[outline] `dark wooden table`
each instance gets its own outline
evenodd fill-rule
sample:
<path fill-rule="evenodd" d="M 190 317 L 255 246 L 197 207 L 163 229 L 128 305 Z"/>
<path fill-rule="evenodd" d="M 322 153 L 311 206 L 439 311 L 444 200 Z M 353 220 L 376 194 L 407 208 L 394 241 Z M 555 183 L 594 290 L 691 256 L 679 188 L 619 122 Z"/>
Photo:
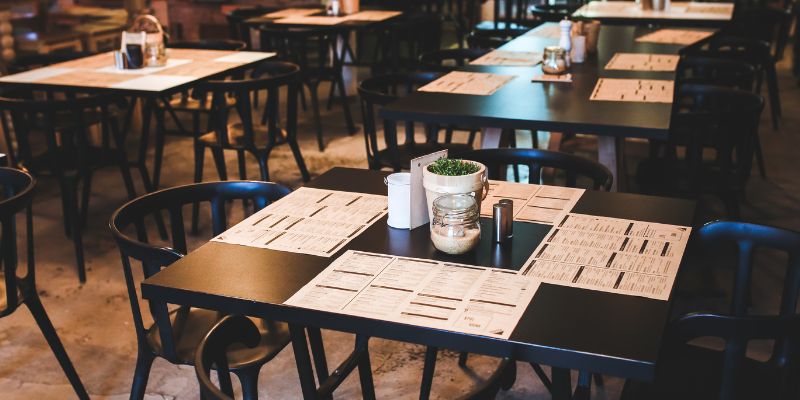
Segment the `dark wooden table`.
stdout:
<path fill-rule="evenodd" d="M 565 398 L 570 392 L 569 370 L 581 370 L 641 380 L 653 380 L 663 331 L 668 318 L 671 301 L 663 301 L 546 284 L 542 284 L 509 340 L 498 339 L 286 306 L 281 304 L 327 267 L 335 259 L 210 242 L 143 282 L 142 294 L 156 310 L 164 310 L 167 304 L 177 304 L 285 321 L 290 324 L 298 368 L 305 398 L 313 398 L 315 391 L 303 327 L 310 326 L 493 356 L 552 365 L 556 398 Z M 492 244 L 489 234 L 483 234 L 477 250 L 462 256 L 449 256 L 435 250 L 430 241 L 427 225 L 410 231 L 387 227 L 385 216 L 346 246 L 340 253 L 349 249 L 505 268 L 518 270 L 550 229 L 548 225 L 515 222 L 513 242 L 502 246 Z M 587 191 L 572 211 L 579 213 L 690 226 L 696 206 L 691 201 L 618 193 Z M 387 172 L 341 168 L 334 168 L 311 182 L 310 187 L 378 194 L 387 194 L 383 179 Z M 492 220 L 482 219 L 483 228 L 489 233 Z"/>
<path fill-rule="evenodd" d="M 501 128 L 597 134 L 599 142 L 599 160 L 613 172 L 615 189 L 622 175 L 623 159 L 622 148 L 626 137 L 662 140 L 667 139 L 671 113 L 671 104 L 629 102 L 591 101 L 590 96 L 598 78 L 628 78 L 674 80 L 675 72 L 650 72 L 605 70 L 605 65 L 617 52 L 672 54 L 679 54 L 687 46 L 636 42 L 635 38 L 656 30 L 651 28 L 628 26 L 603 26 L 600 31 L 597 54 L 588 57 L 584 63 L 571 65 L 573 83 L 531 82 L 531 76 L 541 73 L 541 67 L 497 66 L 466 66 L 458 70 L 516 75 L 517 77 L 490 96 L 426 92 L 414 92 L 383 108 L 380 112 L 381 117 L 389 120 L 434 123 L 444 125 L 473 126 L 483 128 L 481 146 L 486 148 L 499 146 Z M 541 52 L 544 47 L 558 44 L 558 38 L 548 34 L 539 37 L 539 32 L 551 32 L 553 24 L 548 22 L 502 46 L 500 50 Z"/>

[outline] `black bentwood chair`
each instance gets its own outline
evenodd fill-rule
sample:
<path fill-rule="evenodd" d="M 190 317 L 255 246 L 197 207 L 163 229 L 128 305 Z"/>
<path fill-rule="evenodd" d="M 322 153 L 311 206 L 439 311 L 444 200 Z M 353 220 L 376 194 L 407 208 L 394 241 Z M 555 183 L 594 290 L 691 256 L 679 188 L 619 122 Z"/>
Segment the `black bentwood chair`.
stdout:
<path fill-rule="evenodd" d="M 2 268 L 0 272 L 0 318 L 10 315 L 21 305 L 26 305 L 30 311 L 71 384 L 77 396 L 82 399 L 90 399 L 39 299 L 35 283 L 35 272 L 32 209 L 31 205 L 35 180 L 31 175 L 19 170 L 8 168 L 0 168 L 0 184 L 3 198 L 0 202 L 0 224 L 2 231 Z M 26 274 L 22 276 L 18 275 L 17 267 L 18 261 L 18 251 L 16 223 L 16 215 L 25 210 L 26 247 L 27 269 Z"/>
<path fill-rule="evenodd" d="M 245 156 L 249 153 L 257 159 L 259 167 L 261 180 L 269 181 L 268 160 L 271 152 L 277 145 L 288 144 L 291 149 L 303 180 L 309 182 L 310 176 L 303 159 L 297 139 L 297 95 L 301 84 L 299 80 L 300 70 L 297 65 L 285 62 L 264 62 L 257 66 L 248 78 L 201 82 L 197 87 L 199 91 L 211 93 L 211 126 L 213 130 L 195 139 L 195 182 L 201 182 L 205 149 L 210 148 L 221 180 L 227 180 L 227 175 L 224 157 L 224 150 L 233 150 L 237 154 L 240 179 L 246 179 Z M 266 91 L 267 95 L 261 119 L 265 126 L 254 123 L 252 95 L 261 91 Z M 281 122 L 280 95 L 283 87 L 287 92 L 285 123 Z M 239 122 L 229 123 L 230 108 L 229 103 L 230 98 L 234 99 L 233 108 L 239 116 Z"/>
<path fill-rule="evenodd" d="M 218 322 L 214 326 L 202 340 L 197 347 L 195 359 L 195 370 L 200 388 L 201 398 L 207 400 L 224 400 L 233 399 L 234 397 L 227 356 L 228 349 L 235 345 L 250 348 L 255 348 L 261 340 L 261 334 L 257 326 L 248 318 L 244 316 L 225 316 Z M 211 380 L 210 372 L 213 365 L 216 369 L 219 383 L 219 389 Z"/>
<path fill-rule="evenodd" d="M 238 8 L 233 10 L 226 14 L 226 18 L 229 30 L 229 38 L 233 40 L 245 42 L 247 49 L 253 49 L 250 30 L 250 26 L 244 22 L 248 19 L 256 17 L 279 10 L 275 8 L 257 7 L 251 8 L 248 7 L 244 8 Z"/>
<path fill-rule="evenodd" d="M 664 350 L 664 367 L 657 373 L 655 385 L 644 385 L 628 381 L 622 394 L 645 399 L 675 398 L 690 399 L 768 399 L 797 399 L 800 395 L 797 378 L 800 355 L 800 318 L 797 312 L 797 303 L 800 296 L 800 233 L 778 228 L 739 222 L 718 221 L 709 223 L 697 231 L 697 238 L 709 257 L 719 258 L 718 250 L 735 250 L 738 257 L 737 264 L 733 265 L 733 280 L 731 302 L 726 315 L 690 315 L 678 320 L 671 332 L 674 339 Z M 788 257 L 782 287 L 771 289 L 781 294 L 778 313 L 754 316 L 749 310 L 752 276 L 755 270 L 754 259 L 757 250 L 785 253 Z M 753 340 L 769 340 L 772 345 L 771 355 L 765 360 L 757 360 L 747 356 L 748 342 Z M 686 345 L 687 340 L 699 337 L 718 337 L 726 342 L 722 351 L 696 345 Z"/>
<path fill-rule="evenodd" d="M 57 178 L 61 193 L 65 232 L 73 241 L 79 278 L 82 283 L 86 281 L 82 236 L 88 216 L 88 209 L 91 192 L 91 181 L 94 170 L 108 166 L 115 166 L 120 169 L 129 199 L 135 198 L 135 192 L 125 152 L 125 138 L 112 114 L 112 108 L 118 105 L 118 98 L 107 95 L 77 96 L 71 94 L 60 100 L 50 99 L 43 100 L 0 98 L 0 112 L 7 114 L 14 134 L 13 138 L 8 134 L 11 130 L 5 128 L 7 145 L 10 149 L 15 141 L 17 146 L 17 164 L 37 175 L 45 172 Z M 90 126 L 100 124 L 103 146 L 92 144 Z M 143 180 L 148 173 L 141 168 Z M 113 148 L 109 142 L 109 137 L 113 139 Z M 44 141 L 45 146 L 36 146 Z"/>
<path fill-rule="evenodd" d="M 637 183 L 644 193 L 695 198 L 706 193 L 717 196 L 723 201 L 728 215 L 739 219 L 739 199 L 744 196 L 745 187 L 751 173 L 756 137 L 764 104 L 763 98 L 753 93 L 719 86 L 696 84 L 685 84 L 677 88 L 669 139 L 665 146 L 664 156 L 651 156 L 641 162 L 637 171 Z M 706 147 L 715 149 L 713 159 L 706 159 L 703 154 Z M 678 157 L 676 147 L 685 147 L 685 156 Z"/>
<path fill-rule="evenodd" d="M 139 306 L 138 289 L 133 276 L 132 260 L 141 262 L 145 279 L 183 257 L 188 251 L 183 214 L 184 207 L 195 202 L 210 203 L 212 232 L 215 237 L 227 229 L 226 203 L 235 200 L 247 201 L 254 205 L 256 211 L 281 198 L 290 192 L 287 188 L 273 183 L 248 181 L 233 181 L 195 184 L 166 189 L 140 197 L 122 206 L 111 217 L 110 228 L 120 250 L 123 268 L 132 310 L 138 345 L 137 363 L 131 393 L 131 399 L 143 399 L 151 365 L 156 357 L 161 357 L 174 364 L 190 365 L 194 363 L 197 346 L 209 330 L 223 317 L 217 312 L 187 307 L 180 307 L 170 312 L 165 304 L 161 307 L 151 305 L 151 315 L 155 323 L 149 327 L 145 327 L 144 317 Z M 260 320 L 258 326 L 260 338 L 258 345 L 253 348 L 233 347 L 227 351 L 228 368 L 238 376 L 247 399 L 255 399 L 257 395 L 257 382 L 259 369 L 278 354 L 290 342 L 287 325 L 268 321 Z M 171 238 L 170 243 L 150 243 L 145 221 L 146 217 L 164 211 L 168 213 Z"/>
<path fill-rule="evenodd" d="M 352 117 L 347 99 L 342 67 L 342 59 L 338 54 L 336 47 L 337 40 L 346 32 L 340 28 L 326 26 L 321 27 L 286 28 L 280 27 L 259 27 L 262 51 L 272 51 L 277 53 L 280 59 L 297 64 L 300 68 L 299 80 L 309 89 L 311 106 L 317 133 L 318 144 L 320 151 L 324 150 L 323 132 L 318 95 L 319 85 L 323 82 L 329 82 L 338 89 L 338 98 L 343 108 L 345 121 L 349 133 L 355 133 L 356 129 Z"/>
<path fill-rule="evenodd" d="M 486 149 L 473 151 L 462 155 L 464 159 L 480 162 L 485 165 L 490 179 L 503 179 L 508 166 L 527 166 L 529 170 L 528 183 L 535 184 L 545 183 L 543 170 L 550 169 L 563 172 L 564 180 L 563 186 L 572 187 L 586 187 L 593 190 L 600 190 L 609 191 L 613 181 L 613 176 L 607 167 L 594 161 L 578 156 L 570 154 L 536 149 L 518 149 L 503 148 L 499 149 Z M 584 177 L 589 182 L 582 182 Z"/>
<path fill-rule="evenodd" d="M 405 134 L 405 141 L 401 144 L 398 139 L 396 121 L 383 120 L 384 128 L 384 148 L 381 148 L 378 138 L 378 112 L 381 107 L 386 105 L 422 86 L 438 78 L 440 73 L 417 73 L 386 75 L 376 76 L 363 80 L 358 88 L 364 125 L 364 134 L 368 164 L 370 169 L 379 169 L 387 167 L 397 171 L 410 169 L 410 161 L 414 158 L 440 150 L 447 149 L 451 157 L 455 157 L 472 149 L 469 144 L 451 143 L 438 143 L 439 129 L 434 125 L 425 125 L 426 141 L 418 144 L 414 137 L 415 129 L 413 120 L 404 122 Z"/>

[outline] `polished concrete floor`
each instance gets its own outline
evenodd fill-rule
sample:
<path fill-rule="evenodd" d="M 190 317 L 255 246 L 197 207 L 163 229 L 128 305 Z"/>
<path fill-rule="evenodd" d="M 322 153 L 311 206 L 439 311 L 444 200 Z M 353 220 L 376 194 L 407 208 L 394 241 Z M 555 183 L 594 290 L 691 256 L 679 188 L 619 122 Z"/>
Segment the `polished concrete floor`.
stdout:
<path fill-rule="evenodd" d="M 107 221 L 113 210 L 124 202 L 125 194 L 118 172 L 111 169 L 96 173 L 85 243 L 89 281 L 82 285 L 78 283 L 71 244 L 63 233 L 57 187 L 51 178 L 41 177 L 34 204 L 38 287 L 43 303 L 92 398 L 122 399 L 128 396 L 135 363 L 136 345 L 130 308 L 117 249 L 107 228 Z M 779 66 L 784 116 L 780 130 L 772 130 L 765 112 L 761 132 L 767 164 L 767 180 L 753 175 L 742 211 L 745 220 L 800 230 L 800 175 L 796 165 L 800 138 L 800 114 L 800 91 L 785 62 Z M 0 321 L 0 399 L 45 398 L 49 399 L 74 398 L 74 394 L 29 313 L 24 308 Z M 417 398 L 424 348 L 416 345 L 373 339 L 370 345 L 376 390 L 379 398 L 408 399 Z M 334 166 L 366 167 L 362 133 L 348 136 L 339 106 L 330 111 L 323 111 L 327 148 L 324 153 L 317 150 L 309 112 L 301 113 L 300 132 L 302 151 L 312 175 L 317 175 Z M 456 397 L 488 375 L 497 361 L 488 357 L 472 357 L 466 370 L 457 366 L 455 353 L 445 351 L 439 356 L 432 398 L 448 399 Z M 148 399 L 196 398 L 198 391 L 193 369 L 157 360 L 151 373 L 147 393 Z M 261 398 L 292 399 L 301 397 L 291 349 L 286 349 L 260 372 Z M 167 145 L 163 187 L 189 183 L 192 178 L 191 139 L 173 137 Z M 754 307 L 768 309 L 777 302 L 776 285 L 783 277 L 778 267 L 780 259 L 770 253 L 758 258 L 769 267 L 755 275 Z M 548 395 L 529 367 L 521 362 L 516 385 L 497 397 L 504 399 L 547 399 Z M 302 183 L 287 147 L 274 152 L 270 163 L 273 180 L 295 188 Z M 688 279 L 679 311 L 719 307 L 725 303 L 720 295 L 704 296 L 696 294 L 697 282 Z M 338 364 L 353 343 L 353 336 L 334 332 L 323 332 L 330 365 Z M 607 376 L 605 387 L 593 389 L 596 399 L 617 398 L 623 380 Z M 353 374 L 338 391 L 336 399 L 360 398 L 358 378 Z M 628 168 L 633 171 L 637 158 L 645 151 L 642 143 L 628 143 Z M 590 138 L 581 140 L 574 148 L 584 154 L 592 155 L 594 144 Z M 712 201 L 705 204 L 703 214 L 712 218 L 721 208 Z M 210 158 L 206 162 L 206 180 L 216 179 Z M 729 285 L 723 272 L 716 283 L 719 289 Z M 249 162 L 250 177 L 257 176 L 255 162 Z M 357 120 L 361 120 L 354 96 L 351 103 Z M 192 239 L 197 246 L 209 238 L 201 235 Z M 229 159 L 229 172 L 236 171 L 234 161 Z M 351 81 L 350 93 L 355 94 Z"/>

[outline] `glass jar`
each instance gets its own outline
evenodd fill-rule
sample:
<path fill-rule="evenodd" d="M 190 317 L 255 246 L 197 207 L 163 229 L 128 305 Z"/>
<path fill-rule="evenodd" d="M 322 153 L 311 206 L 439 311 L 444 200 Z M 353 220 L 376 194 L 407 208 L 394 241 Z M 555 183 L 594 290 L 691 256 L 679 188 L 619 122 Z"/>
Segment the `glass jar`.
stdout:
<path fill-rule="evenodd" d="M 480 213 L 476 199 L 472 195 L 466 194 L 443 195 L 433 201 L 433 218 L 431 224 L 431 240 L 437 249 L 446 253 L 455 255 L 465 253 L 475 248 L 480 241 L 480 235 L 481 231 L 479 219 Z"/>
<path fill-rule="evenodd" d="M 566 53 L 565 49 L 557 46 L 547 46 L 544 50 L 542 65 L 542 71 L 546 74 L 559 75 L 567 72 L 568 66 L 567 67 Z"/>

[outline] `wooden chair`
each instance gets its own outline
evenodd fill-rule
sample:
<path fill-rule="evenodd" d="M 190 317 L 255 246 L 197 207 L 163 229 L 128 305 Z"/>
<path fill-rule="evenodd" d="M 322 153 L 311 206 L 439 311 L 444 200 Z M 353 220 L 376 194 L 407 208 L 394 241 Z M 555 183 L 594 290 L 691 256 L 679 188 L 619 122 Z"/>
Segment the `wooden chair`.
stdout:
<path fill-rule="evenodd" d="M 35 174 L 49 173 L 57 178 L 61 193 L 65 232 L 72 240 L 75 251 L 78 275 L 81 282 L 86 281 L 82 236 L 87 219 L 93 171 L 108 166 L 116 166 L 120 170 L 129 199 L 136 197 L 126 154 L 125 138 L 119 128 L 117 119 L 113 117 L 111 109 L 119 106 L 118 98 L 108 95 L 78 96 L 72 94 L 63 99 L 0 98 L 0 113 L 7 114 L 6 138 L 8 149 L 16 142 L 16 164 L 28 169 Z M 92 144 L 90 129 L 92 125 L 99 125 L 102 136 L 103 145 Z M 147 170 L 139 168 L 147 186 Z M 35 145 L 43 141 L 45 145 L 43 150 Z M 13 130 L 13 137 L 7 134 Z M 113 140 L 113 148 L 110 142 L 109 138 Z"/>
<path fill-rule="evenodd" d="M 364 132 L 367 158 L 370 169 L 379 169 L 387 167 L 397 171 L 410 168 L 410 162 L 413 158 L 447 148 L 451 156 L 456 156 L 472 149 L 468 144 L 448 143 L 438 143 L 438 126 L 426 126 L 426 141 L 422 143 L 417 143 L 414 137 L 414 121 L 404 121 L 405 135 L 405 141 L 401 144 L 398 139 L 396 121 L 383 121 L 384 127 L 384 138 L 383 149 L 378 140 L 378 112 L 379 108 L 388 104 L 439 77 L 438 73 L 412 73 L 376 76 L 363 80 L 359 85 L 359 93 L 364 124 Z"/>
<path fill-rule="evenodd" d="M 2 230 L 2 264 L 3 268 L 0 272 L 0 318 L 11 315 L 22 305 L 27 306 L 73 388 L 79 399 L 90 399 L 40 301 L 35 283 L 35 271 L 33 233 L 32 201 L 35 179 L 27 173 L 16 169 L 0 167 L 0 182 L 2 197 L 0 201 L 0 226 Z M 18 263 L 17 223 L 16 216 L 25 210 L 25 227 L 27 268 L 24 275 L 20 275 L 17 269 Z M 24 333 L 17 330 L 18 335 Z"/>
<path fill-rule="evenodd" d="M 622 394 L 631 398 L 740 399 L 762 398 L 779 399 L 796 399 L 799 394 L 797 380 L 800 343 L 800 317 L 797 312 L 797 303 L 800 296 L 800 233 L 778 228 L 739 222 L 719 221 L 708 223 L 697 231 L 696 237 L 703 249 L 709 252 L 713 249 L 735 249 L 738 256 L 738 264 L 732 266 L 734 277 L 730 306 L 725 315 L 701 314 L 684 316 L 674 324 L 663 353 L 664 365 L 658 372 L 655 385 L 644 385 L 629 381 Z M 755 252 L 761 248 L 788 254 L 786 271 L 782 286 L 774 289 L 781 294 L 779 309 L 776 314 L 754 316 L 749 311 L 750 297 Z M 772 353 L 766 361 L 756 360 L 746 356 L 747 344 L 753 340 L 769 340 L 773 342 Z M 692 339 L 707 336 L 722 338 L 726 345 L 722 351 L 685 343 Z M 714 252 L 707 256 L 718 258 L 718 253 Z"/>
<path fill-rule="evenodd" d="M 253 321 L 246 317 L 238 316 L 225 316 L 217 322 L 200 342 L 197 347 L 195 359 L 195 370 L 200 388 L 201 398 L 207 400 L 224 400 L 233 399 L 234 395 L 228 365 L 227 353 L 229 348 L 235 345 L 252 349 L 258 346 L 261 339 L 261 333 Z M 210 372 L 213 366 L 216 370 L 220 384 L 218 388 L 211 380 Z"/>
<path fill-rule="evenodd" d="M 206 334 L 222 317 L 219 313 L 195 308 L 181 307 L 171 312 L 164 308 L 151 307 L 150 311 L 155 323 L 149 327 L 145 327 L 143 313 L 139 306 L 138 288 L 133 275 L 132 260 L 141 262 L 145 280 L 182 257 L 189 252 L 184 224 L 183 209 L 186 205 L 198 202 L 210 204 L 212 236 L 217 236 L 228 228 L 226 203 L 235 200 L 247 201 L 256 211 L 288 194 L 290 190 L 274 183 L 247 181 L 229 181 L 186 185 L 158 191 L 138 198 L 124 205 L 113 213 L 109 225 L 120 251 L 125 279 L 130 299 L 138 346 L 137 362 L 131 392 L 130 399 L 142 399 L 145 393 L 151 365 L 156 357 L 161 357 L 174 364 L 191 365 L 195 362 L 196 350 Z M 257 383 L 259 370 L 267 362 L 274 358 L 290 341 L 288 328 L 285 324 L 261 320 L 258 325 L 259 337 L 258 345 L 252 349 L 232 348 L 227 352 L 228 368 L 239 377 L 246 399 L 257 399 Z M 151 237 L 148 233 L 146 219 L 165 210 L 169 216 L 171 238 L 165 243 L 151 243 Z"/>
<path fill-rule="evenodd" d="M 536 149 L 518 149 L 505 148 L 501 149 L 486 149 L 473 151 L 462 155 L 464 159 L 480 162 L 486 166 L 490 179 L 503 179 L 508 167 L 523 165 L 529 167 L 528 183 L 537 184 L 544 184 L 543 169 L 553 169 L 564 172 L 564 186 L 571 187 L 586 187 L 593 190 L 599 190 L 610 191 L 613 180 L 613 176 L 607 167 L 594 161 L 578 156 L 570 154 Z M 587 178 L 589 184 L 579 185 L 579 178 Z"/>
<path fill-rule="evenodd" d="M 323 129 L 320 114 L 318 91 L 319 85 L 323 82 L 329 82 L 338 88 L 338 98 L 341 104 L 348 132 L 352 133 L 356 132 L 348 102 L 343 78 L 342 61 L 336 50 L 337 39 L 344 34 L 345 30 L 332 26 L 295 28 L 281 27 L 262 27 L 260 29 L 262 41 L 261 47 L 262 51 L 272 51 L 277 53 L 280 59 L 297 64 L 300 68 L 299 81 L 309 89 L 311 106 L 316 127 L 318 144 L 320 151 L 324 151 Z"/>
<path fill-rule="evenodd" d="M 253 49 L 250 31 L 250 26 L 244 23 L 247 19 L 260 16 L 271 12 L 278 11 L 278 8 L 259 7 L 247 7 L 234 9 L 226 14 L 226 19 L 229 30 L 229 39 L 244 42 L 247 49 Z"/>
<path fill-rule="evenodd" d="M 264 62 L 256 67 L 248 79 L 238 79 L 205 81 L 198 85 L 197 90 L 212 95 L 210 114 L 212 130 L 196 138 L 194 142 L 195 156 L 195 182 L 201 182 L 206 147 L 211 150 L 220 179 L 227 180 L 224 151 L 231 150 L 237 153 L 240 180 L 246 179 L 245 155 L 250 154 L 258 160 L 261 180 L 269 181 L 268 159 L 272 150 L 280 144 L 289 144 L 303 180 L 307 182 L 310 178 L 297 141 L 297 95 L 300 85 L 300 70 L 297 65 L 285 62 Z M 267 97 L 264 107 L 262 120 L 266 126 L 255 124 L 252 100 L 254 94 L 260 91 L 267 91 Z M 283 88 L 287 93 L 285 120 L 283 124 L 280 106 L 280 95 Z M 239 116 L 239 122 L 229 123 L 230 106 L 229 99 L 233 99 L 233 108 Z"/>
<path fill-rule="evenodd" d="M 719 86 L 696 84 L 685 84 L 677 88 L 673 108 L 670 136 L 664 155 L 652 155 L 641 162 L 637 171 L 637 184 L 644 193 L 697 198 L 700 194 L 708 193 L 718 196 L 725 205 L 727 214 L 734 218 L 739 218 L 739 199 L 743 194 L 751 172 L 755 139 L 764 102 L 761 97 L 753 93 Z M 713 160 L 704 160 L 703 148 L 714 147 L 715 153 Z M 676 146 L 686 146 L 685 157 L 677 157 Z"/>

